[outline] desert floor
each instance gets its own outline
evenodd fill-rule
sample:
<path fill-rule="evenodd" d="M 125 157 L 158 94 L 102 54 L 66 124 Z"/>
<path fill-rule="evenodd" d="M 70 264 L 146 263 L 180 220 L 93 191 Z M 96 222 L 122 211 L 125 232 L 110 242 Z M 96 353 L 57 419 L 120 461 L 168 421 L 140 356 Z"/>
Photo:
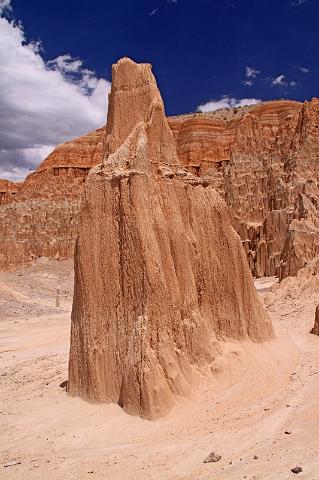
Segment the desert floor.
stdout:
<path fill-rule="evenodd" d="M 58 479 L 193 480 L 288 479 L 296 477 L 290 469 L 299 464 L 304 470 L 296 478 L 319 480 L 319 337 L 308 334 L 314 322 L 315 297 L 307 294 L 296 297 L 288 293 L 276 296 L 267 292 L 275 279 L 261 279 L 255 282 L 260 295 L 265 298 L 268 312 L 275 326 L 277 339 L 264 345 L 248 344 L 225 344 L 223 354 L 214 363 L 191 398 L 181 400 L 173 411 L 165 418 L 151 422 L 127 415 L 116 405 L 95 405 L 67 395 L 63 383 L 67 378 L 67 370 L 73 279 L 71 262 L 42 261 L 12 273 L 0 273 L 0 408 L 1 412 L 0 439 L 0 478 L 20 480 L 39 479 Z M 217 463 L 203 463 L 204 458 L 212 451 L 219 453 L 223 458 Z M 60 306 L 56 308 L 56 288 L 60 286 Z M 18 465 L 3 467 L 9 461 L 19 461 Z"/>

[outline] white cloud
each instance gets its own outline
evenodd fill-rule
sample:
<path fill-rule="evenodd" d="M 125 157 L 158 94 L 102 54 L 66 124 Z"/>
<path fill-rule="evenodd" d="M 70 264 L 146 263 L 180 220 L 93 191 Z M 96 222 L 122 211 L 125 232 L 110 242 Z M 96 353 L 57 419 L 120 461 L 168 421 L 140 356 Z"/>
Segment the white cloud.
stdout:
<path fill-rule="evenodd" d="M 204 112 L 209 112 L 221 109 L 228 108 L 240 107 L 248 105 L 253 105 L 257 104 L 262 101 L 259 99 L 252 98 L 238 99 L 224 95 L 221 99 L 217 100 L 210 100 L 209 102 L 202 104 L 197 107 L 197 111 Z"/>
<path fill-rule="evenodd" d="M 273 79 L 271 83 L 272 86 L 287 86 L 288 84 L 287 80 L 286 79 L 285 75 L 281 74 Z"/>
<path fill-rule="evenodd" d="M 297 82 L 293 81 L 289 81 L 284 74 L 282 74 L 272 79 L 271 84 L 271 86 L 287 87 L 291 87 L 293 88 L 297 86 Z"/>
<path fill-rule="evenodd" d="M 1 14 L 7 10 L 8 11 L 10 11 L 12 9 L 11 4 L 11 0 L 0 0 L 0 14 Z"/>
<path fill-rule="evenodd" d="M 24 179 L 25 176 L 33 171 L 39 163 L 39 159 L 42 160 L 48 156 L 51 153 L 55 146 L 39 145 L 37 147 L 31 148 L 21 148 L 6 150 L 0 150 L 0 157 L 1 161 L 0 172 L 0 178 L 3 178 L 14 181 Z"/>
<path fill-rule="evenodd" d="M 48 62 L 48 66 L 52 66 L 54 68 L 52 69 L 57 69 L 61 71 L 63 73 L 78 73 L 81 69 L 83 64 L 82 60 L 78 59 L 73 59 L 70 54 L 65 54 L 60 56 L 55 59 Z"/>
<path fill-rule="evenodd" d="M 260 71 L 252 67 L 246 66 L 246 78 L 255 78 L 260 72 Z"/>
<path fill-rule="evenodd" d="M 310 69 L 305 67 L 300 66 L 296 66 L 295 68 L 305 74 L 310 73 Z"/>
<path fill-rule="evenodd" d="M 293 0 L 291 3 L 292 6 L 297 6 L 297 7 L 302 5 L 308 1 L 309 0 Z"/>
<path fill-rule="evenodd" d="M 254 80 L 260 72 L 260 71 L 253 67 L 247 66 L 245 68 L 245 80 L 242 81 L 243 84 L 247 86 L 252 86 L 254 82 Z"/>
<path fill-rule="evenodd" d="M 158 8 L 154 8 L 149 14 L 149 16 L 152 16 L 156 14 L 158 10 Z"/>
<path fill-rule="evenodd" d="M 46 63 L 41 56 L 41 46 L 39 42 L 28 42 L 21 26 L 0 16 L 0 178 L 20 179 L 38 165 L 55 145 L 99 127 L 105 123 L 107 106 L 107 93 L 110 89 L 110 82 L 96 77 L 92 71 L 83 67 L 83 62 L 79 59 L 73 59 L 68 53 Z M 0 9 L 4 6 L 5 0 L 0 0 Z"/>

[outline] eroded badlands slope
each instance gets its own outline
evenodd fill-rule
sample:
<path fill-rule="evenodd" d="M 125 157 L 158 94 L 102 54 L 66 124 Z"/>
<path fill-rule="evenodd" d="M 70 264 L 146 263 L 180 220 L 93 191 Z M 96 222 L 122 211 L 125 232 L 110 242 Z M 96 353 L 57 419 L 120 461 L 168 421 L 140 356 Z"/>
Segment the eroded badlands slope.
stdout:
<path fill-rule="evenodd" d="M 267 102 L 254 106 L 203 114 L 192 114 L 168 118 L 169 125 L 174 135 L 179 160 L 191 173 L 208 178 L 223 197 L 230 208 L 233 225 L 241 237 L 252 273 L 257 276 L 278 274 L 281 278 L 292 275 L 319 252 L 319 101 L 315 97 L 311 102 L 279 101 Z M 101 163 L 108 130 L 101 129 L 59 146 L 21 186 L 1 184 L 0 231 L 0 269 L 7 269 L 26 263 L 38 256 L 65 258 L 72 257 L 77 226 L 77 220 L 83 183 L 91 167 Z M 15 188 L 13 195 L 7 192 Z"/>

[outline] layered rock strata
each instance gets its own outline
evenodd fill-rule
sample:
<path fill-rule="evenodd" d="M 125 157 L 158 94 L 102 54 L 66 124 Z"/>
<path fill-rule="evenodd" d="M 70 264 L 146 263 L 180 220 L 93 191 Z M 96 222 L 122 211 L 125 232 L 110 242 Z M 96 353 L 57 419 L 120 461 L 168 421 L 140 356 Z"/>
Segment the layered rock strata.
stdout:
<path fill-rule="evenodd" d="M 211 177 L 215 187 L 225 199 L 231 210 L 233 225 L 240 235 L 244 245 L 252 272 L 256 276 L 277 274 L 282 278 L 294 274 L 319 252 L 319 229 L 319 101 L 315 98 L 310 102 L 301 103 L 290 101 L 267 102 L 256 106 L 228 111 L 221 111 L 214 114 L 196 114 L 172 118 L 169 123 L 176 139 L 178 154 L 183 164 L 191 171 L 201 176 L 205 173 Z"/>
<path fill-rule="evenodd" d="M 20 184 L 16 183 L 6 180 L 0 179 L 0 207 L 5 204 L 11 202 L 18 191 L 20 187 Z"/>
<path fill-rule="evenodd" d="M 101 160 L 103 145 L 103 128 L 56 148 L 39 167 L 36 171 L 28 176 L 23 184 L 18 187 L 14 184 L 10 188 L 14 190 L 14 195 L 8 196 L 7 190 L 4 194 L 0 209 L 0 269 L 11 269 L 43 256 L 52 258 L 65 259 L 72 257 L 77 230 L 77 217 L 80 206 L 80 199 L 85 179 L 91 167 L 95 165 Z M 1 186 L 6 184 L 2 180 L 0 187 L 1 193 Z"/>
<path fill-rule="evenodd" d="M 278 275 L 281 279 L 294 274 L 319 252 L 319 101 L 314 98 L 311 102 L 277 101 L 263 103 L 253 106 L 201 114 L 200 113 L 168 118 L 170 128 L 174 135 L 179 160 L 190 172 L 199 177 L 207 176 L 229 206 L 234 227 L 241 237 L 253 276 Z M 77 217 L 84 180 L 90 168 L 102 161 L 103 147 L 108 154 L 109 140 L 104 142 L 103 137 L 107 138 L 113 126 L 107 125 L 106 129 L 101 129 L 58 147 L 22 185 L 18 192 L 9 194 L 6 186 L 0 192 L 0 269 L 11 268 L 26 262 L 39 255 L 56 256 L 61 259 L 72 255 L 76 232 Z M 122 118 L 123 128 L 126 129 L 126 119 Z"/>
<path fill-rule="evenodd" d="M 177 154 L 175 141 L 167 122 L 161 97 L 149 64 L 139 65 L 128 59 L 121 59 L 114 67 L 107 126 L 106 155 L 102 164 L 92 169 L 86 179 L 79 224 L 79 231 L 75 252 L 75 290 L 73 303 L 69 371 L 69 393 L 91 401 L 119 403 L 127 413 L 154 419 L 167 413 L 179 397 L 187 394 L 195 384 L 201 368 L 211 363 L 219 352 L 219 343 L 226 340 L 248 340 L 260 342 L 273 338 L 272 327 L 257 297 L 240 239 L 232 227 L 226 204 L 214 189 L 210 178 L 198 178 L 182 167 Z"/>

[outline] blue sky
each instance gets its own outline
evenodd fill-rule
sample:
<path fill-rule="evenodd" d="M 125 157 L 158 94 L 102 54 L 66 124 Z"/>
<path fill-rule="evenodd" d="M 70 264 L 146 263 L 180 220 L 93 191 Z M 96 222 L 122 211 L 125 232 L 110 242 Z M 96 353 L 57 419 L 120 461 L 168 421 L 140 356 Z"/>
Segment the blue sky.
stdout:
<path fill-rule="evenodd" d="M 11 153 L 0 156 L 5 174 L 10 176 L 10 162 L 22 170 L 14 175 L 22 174 L 28 168 L 34 168 L 44 154 L 54 145 L 102 124 L 105 118 L 106 103 L 105 96 L 109 86 L 112 63 L 122 56 L 128 56 L 137 61 L 152 63 L 165 104 L 167 114 L 176 114 L 238 103 L 243 99 L 253 100 L 283 98 L 302 100 L 318 96 L 319 65 L 318 61 L 319 41 L 319 0 L 96 0 L 89 3 L 72 0 L 1 0 L 3 21 L 0 39 L 19 30 L 24 39 L 22 46 L 33 49 L 37 59 L 43 62 L 43 68 L 41 80 L 35 79 L 35 93 L 46 97 L 39 106 L 43 111 L 47 103 L 57 130 L 56 136 L 46 132 L 41 140 L 41 131 L 33 142 L 19 141 L 13 155 L 14 138 L 7 142 L 0 122 L 0 140 Z M 18 92 L 26 88 L 23 84 L 24 70 L 19 71 L 16 65 L 16 95 L 14 79 L 8 79 L 13 105 L 17 104 Z M 27 116 L 35 128 L 36 108 L 22 112 L 24 123 Z M 3 49 L 2 55 L 10 56 L 11 64 L 18 46 Z M 32 96 L 33 69 L 23 99 Z M 60 93 L 70 100 L 71 106 L 64 105 L 56 98 Z M 73 84 L 74 96 L 64 93 L 63 80 L 67 89 Z M 56 93 L 53 87 L 53 74 L 60 76 Z M 61 128 L 59 115 L 70 120 Z M 14 155 L 19 153 L 23 152 L 20 160 L 14 160 Z M 43 124 L 44 112 L 38 123 Z M 0 84 L 4 96 L 6 87 Z M 85 112 L 90 119 L 85 121 Z"/>

